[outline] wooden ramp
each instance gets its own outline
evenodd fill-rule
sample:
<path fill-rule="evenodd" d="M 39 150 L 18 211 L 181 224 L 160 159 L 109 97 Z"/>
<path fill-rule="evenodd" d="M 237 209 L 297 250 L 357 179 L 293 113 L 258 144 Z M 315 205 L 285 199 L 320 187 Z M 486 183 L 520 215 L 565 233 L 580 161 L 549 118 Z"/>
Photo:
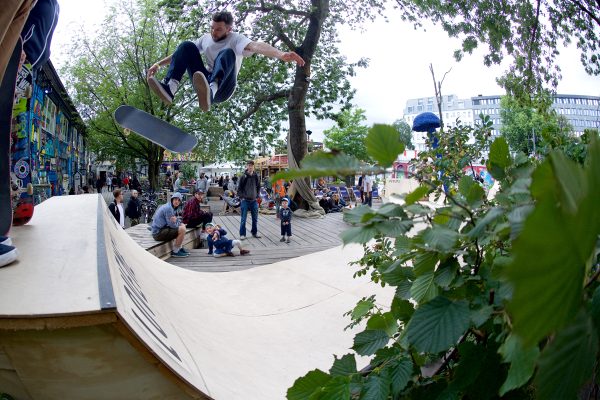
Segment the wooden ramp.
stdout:
<path fill-rule="evenodd" d="M 186 270 L 160 260 L 135 243 L 115 222 L 100 195 L 77 195 L 51 198 L 38 206 L 31 224 L 11 230 L 11 235 L 21 254 L 18 262 L 0 269 L 0 390 L 18 399 L 258 399 L 282 399 L 296 378 L 315 368 L 328 369 L 335 354 L 340 356 L 350 351 L 355 332 L 343 330 L 350 320 L 342 316 L 362 297 L 380 289 L 381 304 L 389 304 L 394 291 L 383 291 L 365 278 L 353 279 L 353 269 L 347 265 L 362 254 L 361 246 L 337 247 L 257 268 L 218 274 Z"/>

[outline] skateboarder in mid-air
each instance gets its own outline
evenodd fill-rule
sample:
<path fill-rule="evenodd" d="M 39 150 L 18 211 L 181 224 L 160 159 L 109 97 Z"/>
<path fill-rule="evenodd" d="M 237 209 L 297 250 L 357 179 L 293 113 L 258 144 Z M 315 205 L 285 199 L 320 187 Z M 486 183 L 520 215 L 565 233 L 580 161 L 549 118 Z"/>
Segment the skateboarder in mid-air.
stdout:
<path fill-rule="evenodd" d="M 236 87 L 237 75 L 241 66 L 242 58 L 256 53 L 287 62 L 295 62 L 302 67 L 305 62 L 296 52 L 283 52 L 264 42 L 255 42 L 240 34 L 232 32 L 233 18 L 230 12 L 222 11 L 215 13 L 212 17 L 211 32 L 205 34 L 195 42 L 185 41 L 179 45 L 173 54 L 157 62 L 148 69 L 147 79 L 150 87 L 167 105 L 171 104 L 184 73 L 187 70 L 198 97 L 200 108 L 204 111 L 209 111 L 212 103 L 224 102 L 230 98 Z M 155 76 L 159 68 L 166 65 L 170 65 L 163 82 L 159 82 Z M 205 56 L 206 64 L 202 61 L 201 54 Z"/>

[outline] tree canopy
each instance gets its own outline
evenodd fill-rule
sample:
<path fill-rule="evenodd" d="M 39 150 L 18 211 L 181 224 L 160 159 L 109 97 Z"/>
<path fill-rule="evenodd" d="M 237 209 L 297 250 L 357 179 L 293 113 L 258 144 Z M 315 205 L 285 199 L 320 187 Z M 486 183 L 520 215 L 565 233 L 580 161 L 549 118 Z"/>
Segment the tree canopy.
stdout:
<path fill-rule="evenodd" d="M 400 119 L 395 121 L 392 126 L 397 129 L 400 135 L 400 139 L 407 149 L 414 150 L 415 148 L 412 142 L 412 129 L 410 125 L 405 121 Z"/>
<path fill-rule="evenodd" d="M 554 111 L 550 110 L 544 113 L 540 112 L 534 107 L 521 105 L 515 98 L 508 96 L 504 96 L 501 100 L 500 114 L 502 123 L 501 129 L 501 133 L 506 139 L 512 150 L 516 152 L 520 151 L 526 154 L 534 154 L 534 148 L 537 149 L 535 153 L 539 154 L 544 146 L 558 147 L 556 145 L 563 145 L 571 138 L 572 128 L 564 116 L 557 115 Z"/>
<path fill-rule="evenodd" d="M 337 125 L 324 131 L 324 144 L 328 149 L 341 151 L 346 154 L 351 155 L 362 161 L 369 161 L 369 157 L 366 150 L 365 143 L 369 127 L 363 123 L 366 121 L 365 110 L 361 109 L 349 109 L 341 112 L 336 118 Z"/>
<path fill-rule="evenodd" d="M 572 0 L 564 1 L 542 0 L 533 1 L 525 0 L 470 0 L 454 1 L 430 0 L 415 2 L 411 0 L 396 0 L 404 19 L 418 26 L 424 18 L 440 25 L 452 37 L 456 37 L 462 39 L 462 47 L 456 50 L 455 55 L 457 59 L 481 45 L 488 48 L 483 60 L 486 65 L 499 64 L 507 55 L 513 62 L 505 75 L 498 82 L 512 95 L 522 102 L 526 102 L 544 92 L 544 88 L 555 88 L 561 77 L 560 66 L 556 64 L 556 57 L 559 51 L 559 46 L 575 42 L 581 53 L 581 62 L 589 75 L 600 75 L 600 6 L 596 0 Z"/>

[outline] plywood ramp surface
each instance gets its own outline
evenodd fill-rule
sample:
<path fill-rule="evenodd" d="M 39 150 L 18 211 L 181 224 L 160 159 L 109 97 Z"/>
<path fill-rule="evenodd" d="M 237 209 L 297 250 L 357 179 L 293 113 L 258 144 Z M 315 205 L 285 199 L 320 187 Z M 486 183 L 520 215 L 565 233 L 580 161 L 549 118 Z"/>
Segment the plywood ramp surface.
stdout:
<path fill-rule="evenodd" d="M 105 208 L 101 207 L 96 227 L 94 210 L 98 202 L 97 197 L 70 196 L 77 199 L 56 202 L 73 208 L 92 211 L 88 223 L 83 223 L 74 233 L 97 229 L 103 237 L 97 237 L 97 243 L 104 243 L 105 262 L 110 272 L 110 283 L 119 318 L 136 338 L 169 370 L 202 393 L 216 399 L 283 399 L 287 388 L 300 376 L 315 368 L 327 369 L 332 364 L 333 354 L 342 355 L 349 352 L 355 332 L 343 331 L 349 320 L 342 315 L 352 308 L 361 297 L 379 290 L 366 279 L 352 279 L 353 270 L 347 263 L 359 258 L 362 253 L 361 246 L 340 247 L 252 269 L 218 274 L 183 269 L 159 260 L 141 248 L 119 227 Z M 84 263 L 72 269 L 61 263 L 65 273 L 51 273 L 44 283 L 66 290 L 68 286 L 63 279 L 79 281 L 90 279 L 97 285 L 94 304 L 98 310 L 105 301 L 100 277 L 92 279 L 93 271 L 101 271 L 95 263 L 92 267 Z M 89 284 L 78 295 L 66 294 L 70 301 L 57 300 L 53 308 L 30 301 L 26 309 L 34 316 L 36 308 L 56 314 L 61 303 L 68 312 L 95 308 L 90 306 L 76 307 L 77 299 L 85 303 L 92 303 L 83 294 L 90 296 L 93 291 Z M 36 296 L 38 302 L 63 296 L 63 292 L 46 292 L 49 296 Z M 379 289 L 380 298 L 384 303 L 391 299 L 393 292 Z M 49 250 L 45 257 L 65 257 L 60 252 Z M 84 249 L 96 246 L 90 234 L 91 243 L 82 244 Z M 13 314 L 24 313 L 16 306 L 8 309 Z M 56 241 L 67 240 L 65 228 Z M 53 220 L 49 217 L 48 224 L 58 224 L 62 215 Z M 20 269 L 26 261 L 22 258 L 20 263 L 9 268 Z M 35 274 L 40 268 L 26 266 L 28 271 Z M 57 243 L 55 249 L 65 249 L 69 245 Z M 79 273 L 87 278 L 68 278 Z M 66 257 L 79 258 L 79 252 L 74 247 L 75 255 Z M 0 282 L 4 281 L 4 270 L 0 270 Z M 41 226 L 36 224 L 28 228 L 35 230 Z M 21 279 L 26 280 L 27 274 L 21 274 Z M 95 257 L 89 256 L 86 260 L 93 261 Z M 26 287 L 28 282 L 17 282 Z"/>

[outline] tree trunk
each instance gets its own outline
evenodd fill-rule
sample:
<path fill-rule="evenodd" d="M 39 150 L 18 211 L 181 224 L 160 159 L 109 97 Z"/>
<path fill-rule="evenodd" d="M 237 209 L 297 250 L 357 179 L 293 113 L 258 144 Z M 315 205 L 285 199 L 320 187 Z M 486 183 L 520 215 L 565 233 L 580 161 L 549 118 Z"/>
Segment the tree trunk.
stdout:
<path fill-rule="evenodd" d="M 305 60 L 305 66 L 296 68 L 295 80 L 288 99 L 288 110 L 290 130 L 288 139 L 289 143 L 288 157 L 294 157 L 300 165 L 301 160 L 306 156 L 308 151 L 307 144 L 306 125 L 304 107 L 310 79 L 310 69 L 311 61 L 316 50 L 320 37 L 323 24 L 329 13 L 329 0 L 312 0 L 312 11 L 310 15 L 310 20 L 306 36 L 301 46 L 295 50 Z M 304 208 L 304 200 L 297 195 L 295 200 L 301 208 Z"/>
<path fill-rule="evenodd" d="M 159 180 L 160 166 L 163 160 L 163 151 L 161 147 L 157 145 L 152 144 L 149 151 L 148 164 L 148 173 L 150 188 L 153 190 L 157 190 L 159 186 Z"/>

